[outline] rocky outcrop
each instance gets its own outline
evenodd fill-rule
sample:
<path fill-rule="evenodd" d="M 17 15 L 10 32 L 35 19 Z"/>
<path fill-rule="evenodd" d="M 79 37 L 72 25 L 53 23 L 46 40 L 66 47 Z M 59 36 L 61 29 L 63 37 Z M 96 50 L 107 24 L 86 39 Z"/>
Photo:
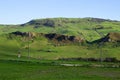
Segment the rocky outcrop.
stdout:
<path fill-rule="evenodd" d="M 114 32 L 115 33 L 110 33 L 107 35 L 109 43 L 110 42 L 120 42 L 120 33 L 116 33 Z"/>
<path fill-rule="evenodd" d="M 36 38 L 42 36 L 50 40 L 56 41 L 59 42 L 82 42 L 86 41 L 81 38 L 77 36 L 71 36 L 59 34 L 53 33 L 45 34 L 41 33 L 29 32 L 23 32 L 17 31 L 15 32 L 9 33 L 16 36 L 27 37 L 32 38 Z"/>
<path fill-rule="evenodd" d="M 27 33 L 25 32 L 16 31 L 16 32 L 9 33 L 12 34 L 19 36 L 27 36 Z"/>
<path fill-rule="evenodd" d="M 114 32 L 110 32 L 112 33 L 109 33 L 104 37 L 93 42 L 101 43 L 99 42 L 120 42 L 120 33 Z"/>
<path fill-rule="evenodd" d="M 45 34 L 45 37 L 51 40 L 64 41 L 79 42 L 83 42 L 84 40 L 81 38 L 76 36 L 72 36 L 62 35 L 54 33 L 49 33 L 51 34 Z"/>
<path fill-rule="evenodd" d="M 37 27 L 42 25 L 43 26 L 51 27 L 55 27 L 55 21 L 54 21 L 50 19 L 40 19 L 36 20 L 32 20 L 26 24 L 33 25 L 35 25 L 35 28 L 37 25 Z"/>
<path fill-rule="evenodd" d="M 36 37 L 37 37 L 37 33 L 31 32 L 25 32 L 15 31 L 17 32 L 13 32 L 9 34 L 13 34 L 17 36 L 21 36 L 24 37 L 24 36 L 33 38 Z"/>

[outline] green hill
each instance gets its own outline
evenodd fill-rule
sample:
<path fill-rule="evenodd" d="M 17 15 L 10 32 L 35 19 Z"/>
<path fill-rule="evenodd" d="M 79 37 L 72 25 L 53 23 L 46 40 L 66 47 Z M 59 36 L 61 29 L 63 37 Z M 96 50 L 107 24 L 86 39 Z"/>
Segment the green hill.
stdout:
<path fill-rule="evenodd" d="M 21 54 L 21 59 L 27 59 L 28 55 L 32 60 L 32 58 L 39 59 L 54 59 L 54 60 L 62 58 L 94 58 L 100 58 L 100 56 L 101 50 L 97 44 L 90 44 L 82 42 L 74 42 L 72 39 L 71 43 L 69 40 L 63 40 L 59 41 L 59 38 L 57 41 L 57 39 L 60 35 L 59 36 L 52 39 L 48 38 L 46 38 L 44 34 L 38 34 L 37 32 L 36 36 L 37 37 L 33 36 L 28 37 L 27 33 L 23 32 L 25 34 L 23 35 L 16 35 L 14 31 L 13 33 L 2 35 L 0 37 L 1 41 L 0 39 L 0 59 L 18 59 L 17 54 L 18 56 L 19 50 Z M 105 47 L 103 44 L 102 49 L 102 54 L 103 58 L 110 57 L 114 57 L 118 59 L 118 60 L 120 59 L 120 55 L 119 52 L 120 46 L 116 46 L 119 44 L 115 43 L 106 43 Z"/>
<path fill-rule="evenodd" d="M 102 38 L 104 38 L 107 34 L 112 32 L 113 33 L 115 32 L 119 34 L 120 30 L 120 22 L 118 21 L 104 19 L 94 18 L 49 18 L 45 19 L 40 19 L 32 20 L 24 24 L 18 25 L 0 25 L 0 59 L 18 59 L 17 55 L 20 50 L 22 57 L 20 58 L 25 59 L 28 57 L 28 56 L 34 59 L 34 58 L 39 59 L 51 59 L 70 58 L 80 58 L 78 57 L 87 58 L 100 58 L 101 49 L 98 44 L 99 43 L 91 43 L 96 41 L 102 42 L 101 39 Z M 103 58 L 110 57 L 114 57 L 120 60 L 120 59 L 119 48 L 120 50 L 119 42 L 114 42 L 116 43 L 110 42 L 106 42 L 102 47 L 102 54 Z M 118 38 L 115 37 L 113 37 L 117 35 L 115 33 L 112 38 L 119 40 Z M 28 37 L 29 34 L 27 33 L 31 33 L 32 37 Z M 14 33 L 17 31 L 19 33 Z M 19 34 L 20 35 L 15 35 L 15 34 Z M 84 42 L 81 41 L 84 40 Z M 52 39 L 51 37 L 52 35 Z"/>
<path fill-rule="evenodd" d="M 27 31 L 31 32 L 48 33 L 53 33 L 69 35 L 81 36 L 85 38 L 86 40 L 91 41 L 98 39 L 101 37 L 98 32 L 95 31 L 96 28 L 101 34 L 105 35 L 110 32 L 120 32 L 120 22 L 118 21 L 110 20 L 95 18 L 48 18 L 46 19 L 40 19 L 32 20 L 27 23 L 19 25 L 4 25 L 4 28 L 3 25 L 1 25 L 0 34 L 14 32 L 16 31 L 29 32 Z"/>

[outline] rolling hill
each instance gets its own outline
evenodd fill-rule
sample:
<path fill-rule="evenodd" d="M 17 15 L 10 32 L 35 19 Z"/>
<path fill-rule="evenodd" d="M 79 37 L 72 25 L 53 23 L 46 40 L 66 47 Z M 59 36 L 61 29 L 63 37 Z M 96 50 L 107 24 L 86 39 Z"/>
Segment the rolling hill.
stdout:
<path fill-rule="evenodd" d="M 120 37 L 119 39 L 120 25 L 120 21 L 111 20 L 107 19 L 91 18 L 49 18 L 45 19 L 38 19 L 32 20 L 26 23 L 18 25 L 0 25 L 0 59 L 17 59 L 17 55 L 20 50 L 22 57 L 20 58 L 26 59 L 28 56 L 34 59 L 34 58 L 39 59 L 51 59 L 70 58 L 76 58 L 80 57 L 85 58 L 100 58 L 101 49 L 102 49 L 103 57 L 103 58 L 110 57 L 114 57 L 120 60 L 120 55 L 119 51 L 120 47 L 119 43 Z M 100 42 L 105 42 L 104 45 L 103 45 L 99 47 L 99 43 L 102 43 Z M 111 40 L 114 42 L 109 42 L 109 40 Z M 105 39 L 106 39 L 106 41 L 102 40 Z"/>
<path fill-rule="evenodd" d="M 118 21 L 105 19 L 93 18 L 48 18 L 46 19 L 38 19 L 32 20 L 26 23 L 19 25 L 1 25 L 0 28 L 1 28 L 0 30 L 0 34 L 15 32 L 15 31 L 28 32 L 28 31 L 31 32 L 48 33 L 54 33 L 68 35 L 73 36 L 71 35 L 76 36 L 80 36 L 85 38 L 86 40 L 91 41 L 98 39 L 101 37 L 99 33 L 98 33 L 99 32 L 101 33 L 104 35 L 108 34 L 110 32 L 120 32 L 120 22 Z M 95 31 L 96 28 L 98 32 L 97 31 L 96 33 L 96 29 Z"/>

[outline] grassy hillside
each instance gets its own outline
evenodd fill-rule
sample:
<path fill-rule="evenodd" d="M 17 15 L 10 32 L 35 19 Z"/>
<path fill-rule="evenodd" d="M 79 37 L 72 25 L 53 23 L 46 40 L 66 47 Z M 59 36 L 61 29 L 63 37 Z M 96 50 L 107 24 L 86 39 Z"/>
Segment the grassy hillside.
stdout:
<path fill-rule="evenodd" d="M 86 58 L 100 58 L 101 56 L 101 49 L 102 49 L 102 58 L 110 57 L 114 57 L 120 60 L 120 56 L 119 52 L 120 46 L 117 46 L 117 42 L 116 44 L 110 43 L 106 43 L 106 45 L 104 46 L 100 46 L 103 48 L 99 48 L 100 47 L 96 44 L 79 43 L 66 43 L 56 42 L 48 39 L 43 36 L 40 36 L 36 38 L 29 38 L 25 36 L 24 37 L 20 36 L 18 36 L 10 34 L 0 35 L 0 59 L 18 59 L 18 53 L 20 50 L 21 54 L 21 59 L 27 59 L 28 55 L 28 49 L 29 51 L 29 57 L 37 59 L 43 59 L 56 60 L 62 58 L 81 58 L 79 57 Z"/>
<path fill-rule="evenodd" d="M 20 25 L 4 25 L 4 28 L 3 25 L 0 26 L 1 30 L 0 28 L 0 34 L 13 32 L 16 31 L 28 32 L 28 31 L 32 32 L 47 33 L 54 33 L 70 35 L 74 35 L 81 36 L 88 40 L 88 41 L 92 41 L 100 38 L 101 36 L 94 30 L 96 29 L 101 33 L 104 35 L 105 35 L 110 32 L 120 32 L 120 22 L 118 21 L 109 20 L 96 18 L 49 18 L 45 19 L 41 19 L 31 20 L 30 22 Z"/>
<path fill-rule="evenodd" d="M 28 39 L 29 38 L 12 35 L 11 39 L 9 36 L 9 33 L 17 31 L 26 32 L 30 32 L 49 33 L 54 33 L 68 35 L 80 36 L 82 38 L 88 41 L 93 41 L 99 39 L 110 32 L 120 32 L 120 22 L 118 21 L 108 20 L 104 19 L 92 18 L 49 18 L 47 19 L 40 19 L 32 20 L 29 22 L 24 24 L 18 25 L 1 25 L 0 28 L 0 54 L 1 59 L 7 58 L 10 59 L 17 59 L 18 52 L 21 51 L 22 58 L 27 58 L 28 56 L 28 43 L 29 43 L 30 52 L 29 54 L 31 58 L 44 59 L 55 59 L 64 58 L 77 57 L 75 58 L 81 57 L 86 58 L 91 57 L 96 58 L 100 58 L 100 53 L 101 53 L 100 49 L 97 44 L 94 44 L 92 45 L 84 43 L 85 44 L 80 43 L 66 44 L 60 44 L 59 46 L 55 46 L 56 44 L 53 40 L 53 42 L 44 37 L 40 36 L 34 39 L 34 41 L 29 40 L 31 41 L 28 42 Z M 108 57 L 114 57 L 118 59 L 120 59 L 120 56 L 119 51 L 120 47 L 116 45 L 119 43 L 114 44 L 112 43 L 108 43 L 108 45 L 102 47 L 103 58 Z"/>
<path fill-rule="evenodd" d="M 120 26 L 120 22 L 118 21 L 94 18 L 49 18 L 47 19 L 40 19 L 32 20 L 24 24 L 18 25 L 0 25 L 0 80 L 120 80 L 120 62 L 119 64 L 120 58 Z M 20 57 L 17 56 L 20 55 Z M 107 60 L 106 62 L 104 61 Z"/>

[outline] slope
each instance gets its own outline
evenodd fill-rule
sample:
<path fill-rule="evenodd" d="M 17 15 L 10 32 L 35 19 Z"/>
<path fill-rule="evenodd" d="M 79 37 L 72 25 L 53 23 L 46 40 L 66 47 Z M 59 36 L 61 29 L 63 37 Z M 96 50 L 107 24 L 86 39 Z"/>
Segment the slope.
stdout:
<path fill-rule="evenodd" d="M 110 32 L 120 32 L 120 22 L 118 21 L 110 20 L 106 19 L 92 18 L 47 18 L 45 19 L 38 19 L 32 20 L 24 24 L 18 25 L 4 25 L 4 28 L 1 24 L 2 28 L 1 30 L 0 28 L 0 34 L 13 32 L 18 31 L 27 32 L 31 32 L 48 33 L 53 33 L 69 35 L 81 36 L 85 38 L 86 40 L 91 41 L 98 39 L 101 37 L 95 30 L 96 29 L 101 33 L 103 33 L 105 35 Z"/>
<path fill-rule="evenodd" d="M 1 39 L 0 42 L 0 59 L 19 59 L 17 56 L 18 56 L 19 50 L 21 54 L 21 58 L 20 59 L 27 59 L 27 57 L 30 57 L 32 59 L 50 59 L 54 60 L 62 58 L 94 58 L 100 58 L 100 49 L 97 44 L 89 44 L 85 43 L 77 42 L 72 41 L 71 44 L 67 39 L 66 43 L 65 41 L 55 41 L 57 40 L 56 38 L 52 39 L 46 38 L 44 34 L 44 37 L 43 34 L 37 35 L 37 37 L 30 37 L 18 35 L 17 36 L 15 32 L 12 32 L 12 35 L 11 33 L 9 34 L 1 35 L 0 38 Z M 120 56 L 119 52 L 120 46 L 114 47 L 114 45 L 108 46 L 107 44 L 105 47 L 104 45 L 102 49 L 103 51 L 103 58 L 110 57 L 114 57 L 120 60 Z M 29 53 L 28 51 L 29 49 Z"/>

